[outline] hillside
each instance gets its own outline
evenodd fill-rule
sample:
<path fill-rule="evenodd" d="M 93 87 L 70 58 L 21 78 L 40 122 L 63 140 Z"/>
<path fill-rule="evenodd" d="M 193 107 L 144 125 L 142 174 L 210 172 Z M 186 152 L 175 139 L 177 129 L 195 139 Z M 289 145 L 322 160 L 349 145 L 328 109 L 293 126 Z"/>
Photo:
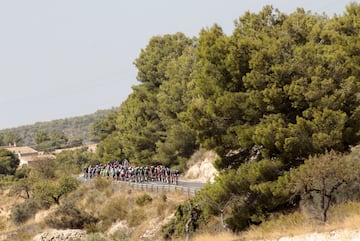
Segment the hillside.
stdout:
<path fill-rule="evenodd" d="M 59 132 L 63 132 L 67 138 L 72 139 L 76 139 L 81 138 L 85 144 L 91 141 L 93 137 L 91 136 L 90 129 L 91 125 L 95 122 L 106 118 L 108 114 L 114 112 L 117 108 L 111 108 L 113 109 L 99 110 L 94 113 L 86 115 L 68 118 L 49 121 L 43 122 L 37 122 L 33 124 L 26 125 L 13 128 L 1 129 L 0 132 L 0 136 L 5 135 L 9 133 L 14 133 L 22 138 L 22 145 L 29 146 L 34 146 L 35 142 L 34 138 L 37 132 L 41 130 L 50 133 Z"/>
<path fill-rule="evenodd" d="M 11 220 L 11 210 L 15 205 L 23 201 L 11 194 L 8 189 L 0 189 L 0 240 L 32 240 L 36 241 L 59 240 L 87 240 L 165 240 L 167 234 L 162 232 L 163 226 L 172 221 L 179 204 L 189 201 L 188 196 L 178 192 L 144 192 L 123 184 L 111 185 L 110 180 L 100 179 L 92 183 L 82 184 L 77 191 L 67 196 L 60 206 L 54 205 L 49 209 L 41 210 L 26 222 L 16 225 Z M 332 207 L 330 213 L 330 219 L 326 226 L 298 212 L 280 216 L 276 219 L 265 222 L 261 225 L 253 227 L 243 232 L 236 234 L 224 231 L 220 232 L 216 227 L 219 222 L 219 217 L 210 220 L 211 226 L 199 233 L 190 233 L 191 240 L 195 241 L 212 240 L 224 241 L 237 240 L 262 240 L 281 241 L 314 240 L 358 240 L 359 234 L 360 203 L 354 202 Z M 79 208 L 89 214 L 103 220 L 92 226 L 87 226 L 83 229 L 72 229 L 52 228 L 48 226 L 57 220 L 53 214 L 67 204 Z M 189 169 L 195 166 L 205 166 L 211 156 L 211 152 L 199 152 Z M 186 240 L 182 235 L 177 241 Z M 204 170 L 203 174 L 207 177 L 209 173 Z M 357 155 L 359 147 L 353 149 Z"/>
<path fill-rule="evenodd" d="M 170 192 L 168 193 L 146 192 L 134 189 L 129 186 L 124 184 L 114 185 L 109 180 L 101 179 L 89 184 L 82 184 L 77 191 L 68 196 L 61 206 L 54 205 L 49 209 L 40 211 L 26 222 L 19 224 L 14 224 L 11 220 L 11 210 L 17 203 L 25 201 L 10 195 L 8 190 L 0 190 L 0 205 L 1 209 L 0 216 L 0 240 L 71 240 L 64 237 L 75 237 L 90 240 L 107 240 L 162 240 L 161 228 L 173 215 L 177 206 L 188 198 L 186 194 Z M 86 225 L 84 229 L 75 229 L 61 228 L 63 224 L 69 225 L 72 221 L 72 218 L 78 218 L 76 211 L 81 210 L 81 214 L 86 213 L 102 221 Z M 59 221 L 54 213 L 64 207 L 70 208 L 71 211 L 63 215 L 62 218 L 68 215 L 68 219 L 62 219 L 60 226 L 52 227 Z M 75 214 L 70 212 L 76 210 Z"/>

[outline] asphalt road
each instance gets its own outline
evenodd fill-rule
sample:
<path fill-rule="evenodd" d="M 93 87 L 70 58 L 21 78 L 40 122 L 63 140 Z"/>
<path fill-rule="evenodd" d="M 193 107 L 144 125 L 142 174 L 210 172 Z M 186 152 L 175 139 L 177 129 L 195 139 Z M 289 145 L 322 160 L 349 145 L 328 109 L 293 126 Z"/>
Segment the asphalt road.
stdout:
<path fill-rule="evenodd" d="M 173 184 L 169 184 L 162 182 L 147 182 L 139 183 L 137 184 L 146 185 L 155 185 L 162 186 L 166 185 L 182 187 L 186 188 L 190 188 L 198 190 L 200 190 L 206 183 L 192 180 L 182 179 L 180 178 L 177 185 Z M 83 183 L 87 182 L 83 176 L 84 175 L 81 175 L 77 177 L 79 181 L 83 182 Z M 121 182 L 120 180 L 119 182 Z"/>
<path fill-rule="evenodd" d="M 180 186 L 187 187 L 196 188 L 201 189 L 206 183 L 194 181 L 192 180 L 179 179 L 178 185 Z"/>

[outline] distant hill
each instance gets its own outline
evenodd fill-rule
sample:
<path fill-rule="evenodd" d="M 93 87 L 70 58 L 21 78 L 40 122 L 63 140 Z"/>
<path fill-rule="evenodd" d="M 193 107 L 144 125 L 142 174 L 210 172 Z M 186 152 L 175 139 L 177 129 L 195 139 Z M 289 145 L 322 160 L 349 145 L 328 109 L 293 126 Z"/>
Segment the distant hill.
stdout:
<path fill-rule="evenodd" d="M 91 125 L 96 121 L 104 119 L 111 113 L 115 111 L 118 108 L 111 108 L 113 109 L 99 110 L 95 112 L 96 113 L 81 116 L 55 120 L 51 121 L 41 122 L 36 122 L 35 124 L 25 125 L 13 128 L 0 129 L 0 135 L 5 135 L 8 133 L 15 133 L 19 135 L 22 139 L 23 145 L 31 146 L 35 146 L 35 136 L 38 131 L 42 130 L 48 133 L 63 132 L 67 138 L 71 139 L 75 139 L 82 138 L 84 143 L 88 143 L 93 141 L 90 130 Z"/>

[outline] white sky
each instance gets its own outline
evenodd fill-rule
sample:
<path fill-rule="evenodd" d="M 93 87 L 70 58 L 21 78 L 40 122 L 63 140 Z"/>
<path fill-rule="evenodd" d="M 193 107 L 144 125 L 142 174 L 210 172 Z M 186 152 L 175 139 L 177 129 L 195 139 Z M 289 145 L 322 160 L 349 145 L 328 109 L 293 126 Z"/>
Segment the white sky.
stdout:
<path fill-rule="evenodd" d="M 342 14 L 350 1 L 346 0 L 300 0 L 250 0 L 246 1 L 234 0 L 136 0 L 128 1 L 108 0 L 0 0 L 0 129 L 13 127 L 38 122 L 90 114 L 97 110 L 120 106 L 131 92 L 131 86 L 138 84 L 136 77 L 137 71 L 133 63 L 152 36 L 181 32 L 190 37 L 197 36 L 202 27 L 210 27 L 215 23 L 219 24 L 227 34 L 231 34 L 234 28 L 233 21 L 243 15 L 245 11 L 259 12 L 264 5 L 271 5 L 283 12 L 289 13 L 300 7 L 318 13 L 325 13 L 332 17 L 334 13 Z"/>

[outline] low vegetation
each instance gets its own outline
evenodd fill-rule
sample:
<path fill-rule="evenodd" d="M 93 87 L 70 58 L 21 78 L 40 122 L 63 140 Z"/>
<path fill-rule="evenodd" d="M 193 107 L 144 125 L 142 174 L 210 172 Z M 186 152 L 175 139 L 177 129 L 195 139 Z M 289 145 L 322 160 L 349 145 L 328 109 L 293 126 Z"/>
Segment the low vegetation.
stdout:
<path fill-rule="evenodd" d="M 60 205 L 53 204 L 50 208 L 39 207 L 31 208 L 36 200 L 30 199 L 20 202 L 11 209 L 11 223 L 2 222 L 4 216 L 0 221 L 1 233 L 6 233 L 8 238 L 23 226 L 23 236 L 30 237 L 35 235 L 34 230 L 38 232 L 44 228 L 67 229 L 85 229 L 88 233 L 88 237 L 86 240 L 103 240 L 107 241 L 114 240 L 139 240 L 139 238 L 147 230 L 154 230 L 154 235 L 159 236 L 161 224 L 163 220 L 174 212 L 176 206 L 188 198 L 187 196 L 180 193 L 147 193 L 133 189 L 125 184 L 120 186 L 113 187 L 110 182 L 106 188 L 104 185 L 99 186 L 94 183 L 90 184 L 83 184 L 75 191 L 70 193 L 62 200 Z M 120 222 L 124 224 L 110 233 L 107 232 Z M 25 231 L 29 224 L 38 226 L 32 229 L 34 231 Z M 35 218 L 35 214 L 45 212 L 42 219 Z M 16 240 L 28 240 L 20 238 Z M 15 202 L 14 196 L 11 201 Z M 159 209 L 161 209 L 161 213 L 159 216 Z"/>

